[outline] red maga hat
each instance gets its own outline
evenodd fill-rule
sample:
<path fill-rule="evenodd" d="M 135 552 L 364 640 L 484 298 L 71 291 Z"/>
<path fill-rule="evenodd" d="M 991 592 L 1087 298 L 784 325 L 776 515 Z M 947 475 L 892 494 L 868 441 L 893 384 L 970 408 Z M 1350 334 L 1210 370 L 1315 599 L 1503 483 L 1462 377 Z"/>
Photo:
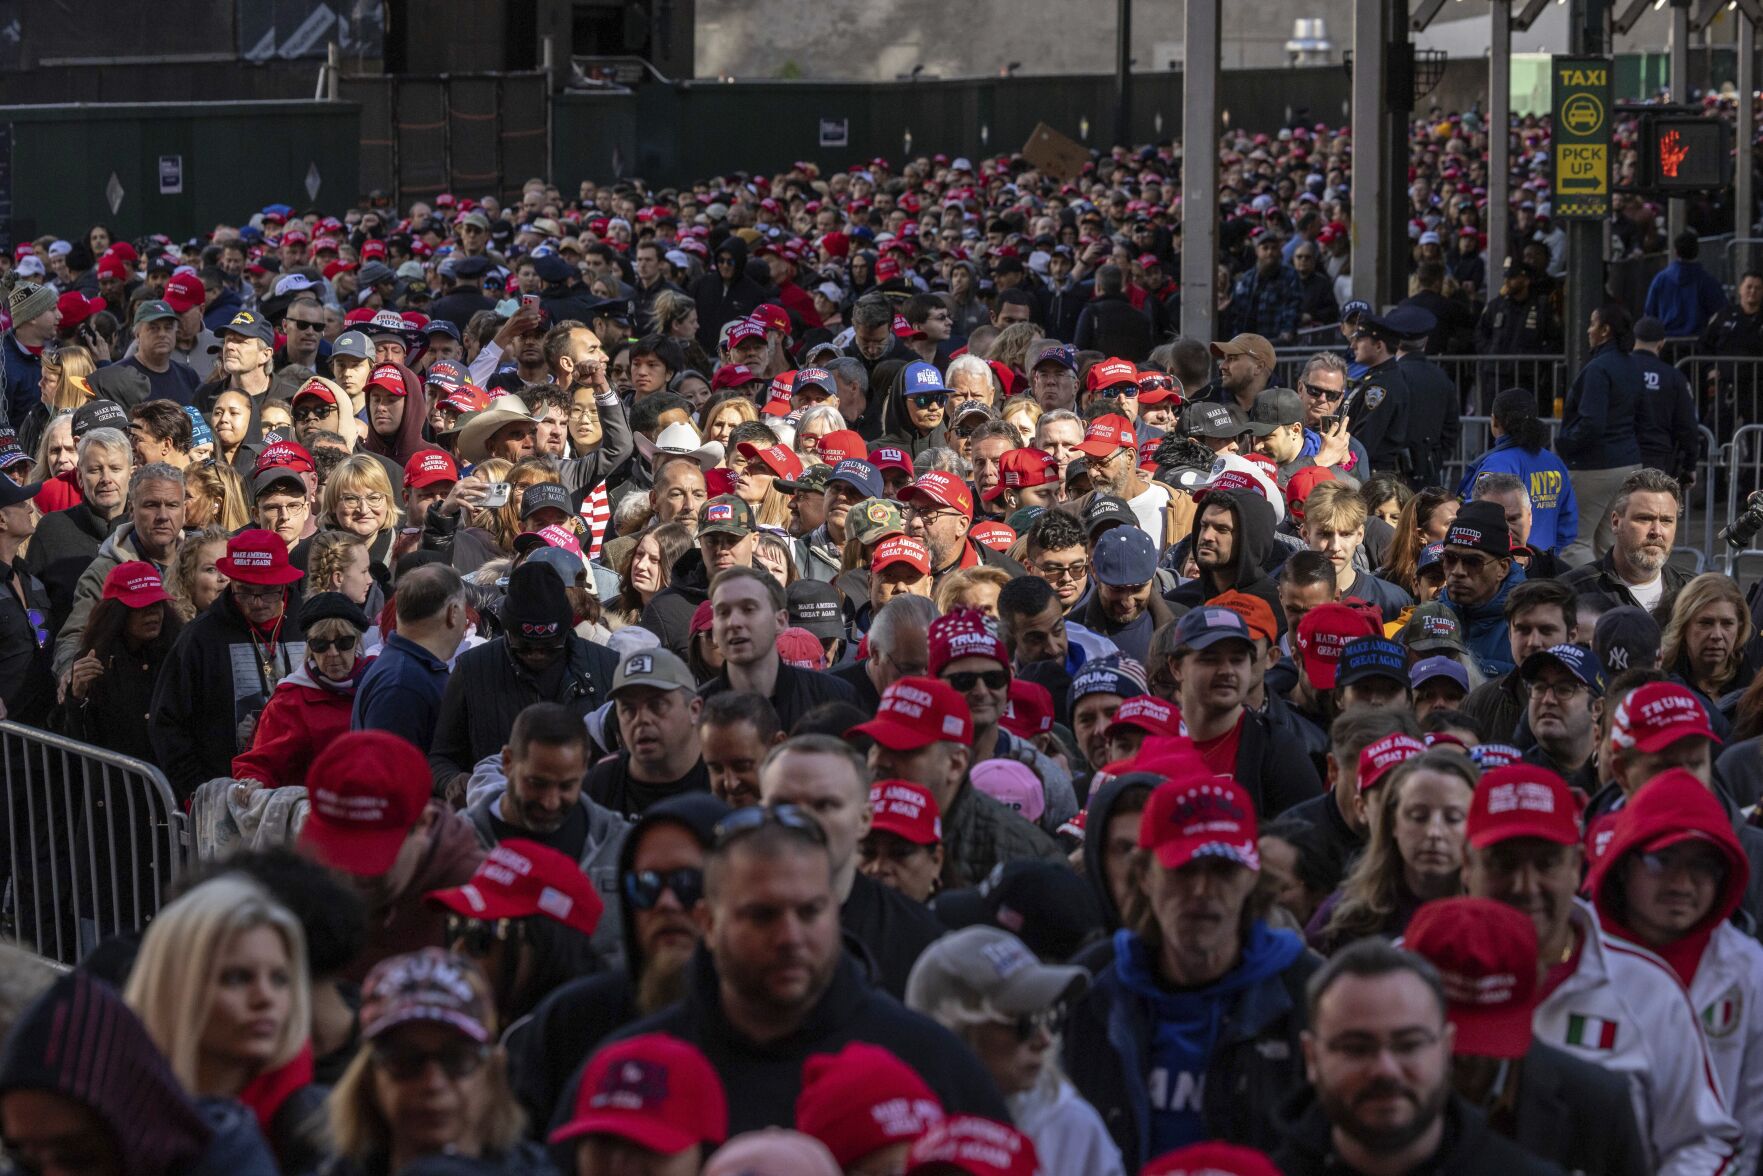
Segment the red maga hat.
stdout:
<path fill-rule="evenodd" d="M 849 729 L 868 736 L 886 748 L 897 751 L 917 750 L 937 742 L 972 743 L 972 723 L 970 710 L 964 697 L 941 679 L 907 676 L 890 685 L 881 696 L 875 718 Z"/>
<path fill-rule="evenodd" d="M 426 900 L 464 917 L 482 921 L 544 916 L 583 935 L 591 935 L 605 910 L 603 901 L 574 859 L 554 849 L 523 839 L 510 839 L 497 844 L 479 864 L 467 884 L 429 892 Z"/>
<path fill-rule="evenodd" d="M 878 781 L 871 786 L 869 798 L 872 811 L 871 829 L 893 833 L 914 844 L 929 845 L 939 842 L 942 837 L 940 810 L 934 797 L 926 788 L 908 781 L 890 779 Z"/>
<path fill-rule="evenodd" d="M 1138 846 L 1155 851 L 1159 863 L 1166 869 L 1178 869 L 1199 857 L 1220 857 L 1256 871 L 1260 869 L 1257 822 L 1252 801 L 1240 786 L 1227 778 L 1169 780 L 1153 790 L 1141 823 Z"/>
<path fill-rule="evenodd" d="M 1454 897 L 1425 902 L 1411 919 L 1403 934 L 1403 947 L 1429 961 L 1438 971 L 1446 993 L 1448 1019 L 1457 1027 L 1456 1052 L 1476 1056 L 1512 1059 L 1524 1057 L 1532 1043 L 1532 1018 L 1537 999 L 1537 935 L 1531 918 L 1507 904 L 1486 898 Z"/>
<path fill-rule="evenodd" d="M 102 590 L 102 600 L 120 600 L 128 609 L 141 608 L 170 598 L 164 588 L 161 576 L 152 564 L 141 561 L 129 561 L 114 566 L 105 579 Z"/>
<path fill-rule="evenodd" d="M 1564 779 L 1548 769 L 1521 762 L 1486 772 L 1476 786 L 1466 824 L 1468 843 L 1478 850 L 1508 840 L 1522 837 L 1535 838 L 1563 845 L 1577 845 L 1580 841 L 1579 809 Z"/>
<path fill-rule="evenodd" d="M 723 1143 L 728 1131 L 727 1097 L 719 1077 L 707 1058 L 693 1045 L 665 1034 L 649 1033 L 604 1045 L 588 1059 L 571 1118 L 548 1136 L 551 1145 L 566 1143 L 587 1135 L 610 1135 L 667 1156 L 696 1147 Z"/>
<path fill-rule="evenodd" d="M 311 812 L 299 835 L 299 846 L 325 865 L 360 877 L 378 877 L 390 869 L 406 839 L 430 801 L 433 784 L 426 757 L 405 739 L 379 731 L 348 732 L 329 743 L 313 762 L 308 776 Z"/>

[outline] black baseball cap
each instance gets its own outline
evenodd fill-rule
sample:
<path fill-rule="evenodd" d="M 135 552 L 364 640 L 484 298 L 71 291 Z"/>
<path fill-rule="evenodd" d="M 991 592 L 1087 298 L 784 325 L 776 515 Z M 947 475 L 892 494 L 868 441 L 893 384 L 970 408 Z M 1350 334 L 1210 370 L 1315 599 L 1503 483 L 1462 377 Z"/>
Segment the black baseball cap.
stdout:
<path fill-rule="evenodd" d="M 1099 934 L 1104 921 L 1095 896 L 1083 877 L 1062 863 L 1033 859 L 1018 859 L 998 864 L 978 886 L 944 892 L 935 899 L 932 910 L 951 931 L 974 925 L 987 925 L 1011 931 L 1042 961 L 1064 963 Z"/>
<path fill-rule="evenodd" d="M 803 578 L 791 584 L 786 591 L 789 626 L 802 628 L 823 640 L 846 637 L 840 593 L 831 583 Z"/>

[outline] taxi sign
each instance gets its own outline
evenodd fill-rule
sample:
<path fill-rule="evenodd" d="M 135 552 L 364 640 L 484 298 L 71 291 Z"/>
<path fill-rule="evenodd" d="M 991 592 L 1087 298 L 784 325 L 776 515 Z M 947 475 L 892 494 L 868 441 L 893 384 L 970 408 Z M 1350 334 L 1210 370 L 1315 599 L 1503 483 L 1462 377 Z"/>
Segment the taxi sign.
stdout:
<path fill-rule="evenodd" d="M 1605 219 L 1611 211 L 1612 66 L 1610 57 L 1553 56 L 1550 62 L 1553 99 L 1553 172 L 1551 202 L 1554 219 Z"/>

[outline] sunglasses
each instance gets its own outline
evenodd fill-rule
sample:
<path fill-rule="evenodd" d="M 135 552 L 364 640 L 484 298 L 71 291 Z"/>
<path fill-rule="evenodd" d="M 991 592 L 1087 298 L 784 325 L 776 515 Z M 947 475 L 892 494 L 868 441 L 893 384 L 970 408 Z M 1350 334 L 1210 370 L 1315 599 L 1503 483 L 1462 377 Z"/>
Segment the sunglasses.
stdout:
<path fill-rule="evenodd" d="M 376 1045 L 372 1047 L 373 1059 L 379 1068 L 396 1081 L 412 1081 L 424 1075 L 431 1064 L 437 1064 L 449 1079 L 459 1080 L 477 1072 L 488 1060 L 489 1046 L 462 1041 L 435 1051 L 425 1051 Z"/>
<path fill-rule="evenodd" d="M 339 637 L 331 639 L 310 638 L 307 642 L 307 647 L 310 652 L 320 654 L 328 653 L 334 650 L 341 652 L 351 650 L 355 648 L 359 639 L 355 637 Z"/>
<path fill-rule="evenodd" d="M 1103 398 L 1112 399 L 1124 397 L 1131 398 L 1137 398 L 1140 388 L 1135 384 L 1115 384 L 1095 390 L 1094 394 Z"/>
<path fill-rule="evenodd" d="M 297 424 L 309 421 L 328 418 L 336 413 L 337 409 L 335 405 L 321 405 L 317 407 L 307 408 L 296 408 L 292 414 L 292 420 Z"/>
<path fill-rule="evenodd" d="M 1159 390 L 1173 391 L 1176 387 L 1176 383 L 1172 376 L 1161 375 L 1143 376 L 1139 379 L 1137 387 L 1142 391 Z"/>
<path fill-rule="evenodd" d="M 1338 401 L 1344 398 L 1345 389 L 1338 390 L 1320 389 L 1312 387 L 1300 381 L 1300 388 L 1305 394 L 1314 398 L 1326 401 Z"/>
<path fill-rule="evenodd" d="M 966 693 L 982 682 L 988 689 L 997 690 L 1006 688 L 1010 681 L 1010 673 L 1001 669 L 992 671 L 966 671 L 951 673 L 943 676 L 943 680 L 954 688 L 957 692 Z"/>
<path fill-rule="evenodd" d="M 948 394 L 940 393 L 921 393 L 907 396 L 908 401 L 921 410 L 934 407 L 941 408 L 946 404 Z"/>
<path fill-rule="evenodd" d="M 1058 1005 L 1041 1012 L 1020 1016 L 1011 1024 L 1018 1042 L 1025 1043 L 1033 1039 L 1039 1032 L 1044 1031 L 1050 1036 L 1057 1036 L 1064 1018 L 1064 1009 Z"/>
<path fill-rule="evenodd" d="M 623 880 L 624 897 L 636 910 L 652 910 L 659 902 L 664 892 L 671 892 L 682 907 L 690 910 L 703 896 L 703 871 L 696 868 L 684 867 L 667 871 L 638 871 L 626 875 Z"/>
<path fill-rule="evenodd" d="M 447 917 L 447 942 L 461 945 L 465 954 L 475 958 L 485 958 L 497 942 L 522 942 L 525 938 L 525 921 L 518 919 L 480 920 L 454 914 Z"/>
<path fill-rule="evenodd" d="M 295 319 L 288 317 L 283 320 L 284 330 L 297 327 L 305 330 L 318 331 L 322 330 L 326 324 L 321 320 L 316 321 Z"/>
<path fill-rule="evenodd" d="M 755 806 L 739 809 L 720 820 L 713 828 L 713 845 L 719 849 L 744 836 L 750 835 L 769 825 L 773 825 L 795 834 L 816 845 L 826 846 L 825 833 L 817 821 L 803 809 L 794 805 Z"/>

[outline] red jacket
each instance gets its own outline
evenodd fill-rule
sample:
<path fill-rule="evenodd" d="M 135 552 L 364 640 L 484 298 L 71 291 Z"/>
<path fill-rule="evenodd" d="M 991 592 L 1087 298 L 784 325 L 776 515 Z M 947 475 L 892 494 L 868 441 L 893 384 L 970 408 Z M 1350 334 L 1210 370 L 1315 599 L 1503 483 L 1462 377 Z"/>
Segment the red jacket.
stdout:
<path fill-rule="evenodd" d="M 40 513 L 46 514 L 81 504 L 84 500 L 83 493 L 78 481 L 77 470 L 71 470 L 58 475 L 45 481 L 34 500 Z"/>
<path fill-rule="evenodd" d="M 325 689 L 311 676 L 310 666 L 304 663 L 278 685 L 259 718 L 250 748 L 233 759 L 232 774 L 235 779 L 255 779 L 271 787 L 305 785 L 308 766 L 322 748 L 349 730 L 354 688 L 344 691 Z M 366 663 L 357 661 L 358 672 Z"/>

